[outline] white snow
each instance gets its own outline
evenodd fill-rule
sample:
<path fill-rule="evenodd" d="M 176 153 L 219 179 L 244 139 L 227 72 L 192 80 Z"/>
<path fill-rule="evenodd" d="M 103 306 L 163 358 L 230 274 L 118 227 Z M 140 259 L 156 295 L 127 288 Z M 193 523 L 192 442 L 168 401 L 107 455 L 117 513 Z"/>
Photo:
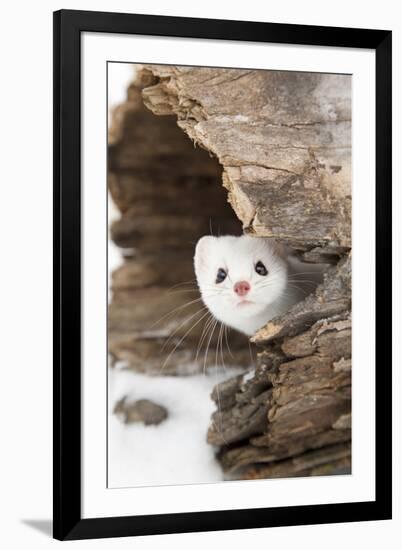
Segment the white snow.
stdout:
<path fill-rule="evenodd" d="M 109 369 L 109 414 L 108 437 L 108 487 L 130 487 L 152 485 L 168 485 L 223 481 L 222 471 L 214 456 L 214 448 L 206 443 L 206 434 L 215 405 L 210 397 L 214 385 L 225 378 L 239 374 L 239 370 L 231 369 L 216 371 L 210 374 L 181 377 L 155 377 L 134 373 L 128 370 L 114 367 Z M 168 418 L 157 426 L 146 426 L 137 423 L 129 425 L 123 424 L 112 412 L 115 403 L 126 394 L 130 401 L 144 398 L 152 400 L 168 409 Z"/>
<path fill-rule="evenodd" d="M 254 378 L 255 374 L 255 372 L 253 368 L 252 370 L 251 370 L 247 372 L 243 375 L 243 383 L 245 383 Z"/>

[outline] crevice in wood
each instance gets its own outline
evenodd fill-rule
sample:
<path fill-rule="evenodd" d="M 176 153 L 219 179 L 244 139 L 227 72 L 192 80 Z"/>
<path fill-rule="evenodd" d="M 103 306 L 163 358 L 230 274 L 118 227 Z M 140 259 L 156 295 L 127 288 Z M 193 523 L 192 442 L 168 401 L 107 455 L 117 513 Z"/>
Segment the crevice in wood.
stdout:
<path fill-rule="evenodd" d="M 192 278 L 191 256 L 195 238 L 210 231 L 205 225 L 209 216 L 236 227 L 236 216 L 247 234 L 277 239 L 308 263 L 331 263 L 322 286 L 280 318 L 273 319 L 251 339 L 260 348 L 255 369 L 244 376 L 236 376 L 218 385 L 211 395 L 217 406 L 208 431 L 208 442 L 214 446 L 225 474 L 229 479 L 341 474 L 350 472 L 351 453 L 351 78 L 343 75 L 148 65 L 139 70 L 136 82 L 129 89 L 128 100 L 115 115 L 117 128 L 111 132 L 109 187 L 123 215 L 111 230 L 117 244 L 137 250 L 113 278 L 114 298 L 110 309 L 111 351 L 117 358 L 127 360 L 131 367 L 153 373 L 161 365 L 155 354 L 155 342 L 165 339 L 171 327 L 165 322 L 152 336 L 141 334 L 141 308 L 159 315 L 172 306 L 172 300 L 162 301 L 161 289 L 173 282 Z M 157 240 L 168 243 L 166 265 L 174 266 L 171 276 L 153 267 L 162 252 Z M 189 358 L 191 343 L 187 342 L 177 363 L 169 372 L 179 373 Z M 192 199 L 197 205 L 199 215 L 189 214 Z M 238 359 L 247 349 L 239 339 Z M 181 254 L 189 258 L 187 263 L 178 259 Z"/>

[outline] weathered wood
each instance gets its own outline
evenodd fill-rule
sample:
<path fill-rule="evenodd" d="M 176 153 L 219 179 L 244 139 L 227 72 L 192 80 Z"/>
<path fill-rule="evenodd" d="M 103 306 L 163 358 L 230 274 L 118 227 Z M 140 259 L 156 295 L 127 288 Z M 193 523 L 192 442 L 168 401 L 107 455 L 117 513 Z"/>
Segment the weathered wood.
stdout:
<path fill-rule="evenodd" d="M 209 216 L 223 227 L 235 224 L 221 193 L 226 188 L 229 201 L 245 232 L 259 236 L 274 237 L 308 262 L 331 264 L 322 286 L 280 318 L 273 319 L 251 339 L 260 349 L 255 370 L 218 384 L 211 395 L 217 406 L 208 431 L 208 441 L 217 447 L 217 455 L 228 478 L 250 478 L 349 473 L 351 457 L 351 77 L 347 75 L 147 65 L 139 70 L 136 82 L 130 87 L 126 104 L 118 111 L 111 137 L 109 187 L 123 215 L 113 227 L 112 236 L 121 247 L 133 247 L 139 252 L 133 259 L 137 266 L 124 267 L 114 277 L 114 301 L 111 306 L 112 350 L 116 358 L 129 357 L 128 363 L 140 368 L 139 363 L 150 365 L 151 373 L 157 366 L 153 341 L 136 332 L 139 324 L 144 325 L 140 305 L 136 320 L 130 312 L 137 289 L 148 286 L 160 287 L 172 283 L 174 278 L 153 272 L 152 254 L 162 239 L 176 256 L 190 254 L 176 271 L 178 279 L 191 271 L 190 250 L 185 247 L 202 232 L 209 233 L 205 223 Z M 186 342 L 177 366 L 188 362 L 187 347 L 191 341 Z M 142 283 L 133 283 L 137 273 L 143 273 Z M 247 348 L 239 341 L 238 358 Z M 158 296 L 150 306 L 160 309 Z M 181 202 L 184 208 L 179 212 L 174 209 Z"/>
<path fill-rule="evenodd" d="M 205 372 L 211 368 L 215 368 L 217 362 L 224 363 L 227 368 L 234 367 L 241 365 L 250 366 L 251 362 L 249 351 L 242 344 L 231 345 L 231 354 L 224 350 L 222 355 L 216 353 L 217 342 L 211 342 L 208 350 L 204 349 L 197 353 L 197 341 L 184 339 L 181 343 L 178 337 L 169 341 L 170 345 L 166 346 L 167 338 L 148 337 L 137 335 L 109 333 L 109 352 L 114 363 L 121 361 L 130 369 L 153 376 L 167 375 L 172 376 L 188 376 Z M 179 345 L 172 355 L 170 354 L 178 343 Z"/>
<path fill-rule="evenodd" d="M 256 479 L 267 478 L 290 477 L 303 477 L 317 475 L 342 475 L 350 473 L 350 465 L 351 447 L 349 442 L 334 446 L 327 446 L 320 449 L 309 451 L 286 460 L 274 462 L 266 466 L 259 464 L 244 469 L 241 476 L 242 479 Z"/>
<path fill-rule="evenodd" d="M 251 340 L 258 344 L 266 343 L 275 339 L 283 338 L 285 336 L 292 336 L 312 325 L 315 321 L 328 318 L 349 311 L 351 306 L 351 255 L 340 261 L 338 265 L 330 269 L 326 274 L 324 283 L 319 286 L 314 294 L 307 297 L 304 301 L 297 304 L 287 313 L 280 318 L 268 322 L 266 326 L 259 330 Z"/>
<path fill-rule="evenodd" d="M 208 434 L 209 443 L 220 446 L 219 457 L 224 468 L 232 475 L 240 470 L 243 477 L 274 477 L 278 475 L 312 475 L 319 472 L 336 473 L 350 469 L 350 373 L 351 339 L 350 313 L 351 301 L 351 163 L 351 124 L 350 77 L 338 75 L 147 66 L 144 72 L 150 72 L 159 79 L 143 91 L 145 104 L 156 114 L 177 114 L 179 124 L 193 140 L 216 155 L 223 167 L 223 184 L 228 189 L 230 202 L 247 232 L 260 236 L 275 237 L 304 255 L 305 261 L 327 261 L 336 265 L 328 271 L 324 282 L 317 291 L 280 318 L 273 319 L 251 339 L 265 348 L 254 376 L 243 383 L 238 377 L 222 386 L 223 399 L 217 399 L 221 389 L 217 387 L 212 396 L 217 405 Z M 319 461 L 307 461 L 306 456 L 319 456 Z"/>
<path fill-rule="evenodd" d="M 259 357 L 259 363 L 254 376 L 246 375 L 245 380 L 240 377 L 226 382 L 222 390 L 225 398 L 219 402 L 217 398 L 220 387 L 216 388 L 212 395 L 220 410 L 216 411 L 208 433 L 208 442 L 222 447 L 219 456 L 223 467 L 232 477 L 238 469 L 243 476 L 243 466 L 264 463 L 274 463 L 292 456 L 298 456 L 313 449 L 326 447 L 337 443 L 350 441 L 351 379 L 350 361 L 351 351 L 351 319 L 345 314 L 316 322 L 309 330 L 290 338 L 284 338 L 280 349 L 267 348 Z M 245 427 L 251 425 L 256 428 L 245 433 Z M 233 448 L 235 441 L 240 444 Z M 272 470 L 264 469 L 266 474 Z"/>
<path fill-rule="evenodd" d="M 158 79 L 143 91 L 144 103 L 156 114 L 176 114 L 179 126 L 197 143 L 215 155 L 223 167 L 223 181 L 229 192 L 229 199 L 245 230 L 261 236 L 273 236 L 303 250 L 323 246 L 327 249 L 351 246 L 351 76 L 313 73 L 161 66 L 152 65 L 143 69 Z"/>
<path fill-rule="evenodd" d="M 111 238 L 125 253 L 128 258 L 112 275 L 112 299 L 109 309 L 108 327 L 109 333 L 109 352 L 113 360 L 122 362 L 129 368 L 152 374 L 193 374 L 215 365 L 218 345 L 218 331 L 211 335 L 209 352 L 197 349 L 209 316 L 204 317 L 199 293 L 194 283 L 193 256 L 195 241 L 205 233 L 240 233 L 242 227 L 228 204 L 226 192 L 220 184 L 221 167 L 206 151 L 194 146 L 188 138 L 177 126 L 175 116 L 155 117 L 143 104 L 141 93 L 144 85 L 156 80 L 140 72 L 128 91 L 127 101 L 116 108 L 109 134 L 108 183 L 110 192 L 121 213 L 120 218 L 113 222 L 110 228 Z M 249 365 L 250 357 L 247 341 L 234 333 L 230 338 L 233 357 L 224 349 L 218 359 L 228 365 Z"/>
<path fill-rule="evenodd" d="M 125 213 L 129 210 L 132 216 L 138 216 L 151 215 L 156 212 L 160 215 L 177 215 L 180 211 L 191 212 L 197 203 L 197 215 L 211 217 L 212 220 L 222 217 L 223 206 L 226 201 L 226 192 L 221 186 L 216 184 L 212 185 L 208 177 L 196 177 L 192 174 L 187 175 L 183 173 L 181 179 L 172 178 L 170 171 L 165 170 L 161 173 L 156 173 L 156 169 L 160 169 L 157 164 L 152 173 L 140 173 L 135 170 L 116 174 L 109 173 L 109 187 L 116 203 L 121 211 Z M 233 214 L 228 206 L 226 212 L 227 216 L 233 220 Z M 218 182 L 221 175 L 216 175 Z"/>
<path fill-rule="evenodd" d="M 251 360 L 246 337 L 233 331 L 228 337 L 230 341 L 230 353 L 224 345 L 220 352 L 219 339 L 219 331 L 215 330 L 208 339 L 210 349 L 206 352 L 206 342 L 199 348 L 205 327 L 205 322 L 208 317 L 204 308 L 200 305 L 198 293 L 178 290 L 154 286 L 118 286 L 113 284 L 113 299 L 109 307 L 108 325 L 109 335 L 109 352 L 115 362 L 120 360 L 136 371 L 157 375 L 195 374 L 215 365 L 217 361 L 228 366 L 249 365 Z M 131 269 L 140 265 L 135 261 L 130 261 Z M 123 266 L 118 273 L 127 268 Z"/>
<path fill-rule="evenodd" d="M 152 287 L 164 287 L 166 292 L 177 293 L 184 291 L 190 295 L 190 290 L 195 290 L 193 266 L 188 261 L 188 253 L 179 251 L 176 253 L 164 251 L 160 251 L 160 255 L 150 254 L 148 255 L 144 254 L 137 256 L 126 261 L 112 273 L 112 290 L 114 291 Z M 163 271 L 159 268 L 162 263 L 164 267 Z M 176 282 L 181 280 L 184 285 Z"/>
<path fill-rule="evenodd" d="M 137 216 L 129 210 L 118 220 L 111 225 L 111 237 L 117 245 L 123 248 L 134 248 L 149 253 L 156 250 L 169 248 L 174 249 L 189 249 L 188 257 L 190 261 L 194 250 L 195 243 L 201 235 L 208 234 L 211 230 L 211 218 L 207 216 L 202 217 L 181 212 L 174 215 L 163 215 Z M 232 218 L 222 218 L 213 225 L 223 234 L 236 232 L 237 224 Z"/>

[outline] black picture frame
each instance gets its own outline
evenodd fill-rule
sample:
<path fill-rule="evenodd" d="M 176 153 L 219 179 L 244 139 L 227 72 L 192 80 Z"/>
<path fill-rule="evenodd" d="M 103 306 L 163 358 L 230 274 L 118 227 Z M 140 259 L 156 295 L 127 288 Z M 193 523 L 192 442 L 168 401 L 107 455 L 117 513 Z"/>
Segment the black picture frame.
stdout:
<path fill-rule="evenodd" d="M 392 123 L 391 118 L 391 31 L 203 19 L 80 11 L 62 10 L 54 13 L 54 510 L 53 533 L 55 538 L 62 540 L 235 529 L 390 519 L 392 511 L 391 372 L 391 152 Z M 376 340 L 381 346 L 376 345 L 376 496 L 375 501 L 333 504 L 183 513 L 85 519 L 81 515 L 81 207 L 80 171 L 81 167 L 81 109 L 80 105 L 81 83 L 80 37 L 83 32 L 134 34 L 173 37 L 179 37 L 373 49 L 376 56 Z"/>

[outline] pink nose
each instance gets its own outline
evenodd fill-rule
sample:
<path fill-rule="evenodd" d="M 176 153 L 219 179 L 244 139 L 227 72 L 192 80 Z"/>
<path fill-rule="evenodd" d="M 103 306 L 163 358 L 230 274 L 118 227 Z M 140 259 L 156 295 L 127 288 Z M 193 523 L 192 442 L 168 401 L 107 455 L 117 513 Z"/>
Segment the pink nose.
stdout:
<path fill-rule="evenodd" d="M 246 281 L 238 281 L 234 286 L 234 292 L 239 296 L 245 296 L 250 290 L 250 284 Z"/>

